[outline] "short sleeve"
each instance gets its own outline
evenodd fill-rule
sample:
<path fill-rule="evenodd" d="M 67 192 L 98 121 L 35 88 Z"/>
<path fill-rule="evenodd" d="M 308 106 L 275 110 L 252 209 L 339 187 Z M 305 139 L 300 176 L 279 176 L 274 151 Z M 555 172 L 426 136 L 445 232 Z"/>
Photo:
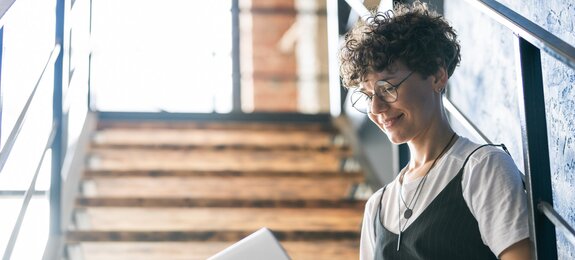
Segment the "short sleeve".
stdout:
<path fill-rule="evenodd" d="M 373 224 L 374 222 L 375 211 L 377 210 L 378 202 L 382 192 L 382 189 L 381 189 L 371 195 L 371 196 L 366 203 L 362 225 L 360 243 L 360 260 L 370 260 L 374 259 L 375 243 L 375 232 Z"/>
<path fill-rule="evenodd" d="M 484 152 L 473 154 L 464 169 L 463 190 L 464 197 L 472 213 L 477 220 L 483 242 L 488 246 L 497 257 L 502 251 L 517 242 L 529 236 L 527 202 L 527 198 L 520 173 L 510 156 L 498 149 L 489 146 Z"/>

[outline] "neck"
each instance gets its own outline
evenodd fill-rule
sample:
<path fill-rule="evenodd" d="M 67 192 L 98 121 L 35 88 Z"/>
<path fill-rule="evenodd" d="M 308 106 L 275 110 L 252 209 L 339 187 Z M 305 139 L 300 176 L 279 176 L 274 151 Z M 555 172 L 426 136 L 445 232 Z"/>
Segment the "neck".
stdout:
<path fill-rule="evenodd" d="M 410 157 L 411 157 L 408 169 L 418 169 L 435 160 L 440 156 L 443 150 L 447 150 L 454 142 L 454 137 L 452 141 L 452 138 L 455 133 L 448 124 L 444 124 L 443 126 L 427 132 L 426 137 L 419 140 L 414 139 L 408 143 L 410 151 Z"/>

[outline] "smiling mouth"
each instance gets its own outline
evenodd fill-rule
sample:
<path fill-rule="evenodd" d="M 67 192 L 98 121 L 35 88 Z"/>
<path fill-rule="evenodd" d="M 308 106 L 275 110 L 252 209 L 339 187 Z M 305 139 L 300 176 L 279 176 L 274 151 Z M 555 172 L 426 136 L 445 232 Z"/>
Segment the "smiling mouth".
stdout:
<path fill-rule="evenodd" d="M 390 118 L 383 120 L 383 126 L 386 128 L 390 128 L 398 122 L 403 116 L 403 114 L 401 114 L 395 117 Z"/>

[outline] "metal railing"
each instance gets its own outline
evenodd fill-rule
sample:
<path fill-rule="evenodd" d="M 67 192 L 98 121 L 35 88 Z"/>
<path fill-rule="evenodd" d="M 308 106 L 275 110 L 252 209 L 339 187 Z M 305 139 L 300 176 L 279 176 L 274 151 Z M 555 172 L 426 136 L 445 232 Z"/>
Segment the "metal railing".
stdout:
<path fill-rule="evenodd" d="M 28 115 L 28 111 L 42 80 L 45 73 L 49 66 L 53 66 L 61 50 L 61 46 L 58 44 L 54 46 L 54 47 L 36 83 L 21 112 L 16 121 L 14 126 L 1 151 L 0 152 L 0 174 L 1 174 L 10 154 L 15 143 Z"/>
<path fill-rule="evenodd" d="M 28 188 L 25 193 L 21 208 L 20 208 L 18 216 L 12 231 L 4 252 L 3 259 L 10 259 L 12 252 L 19 234 L 20 234 L 20 229 L 28 208 L 28 206 L 35 192 L 36 181 L 42 165 L 45 155 L 52 145 L 54 140 L 57 133 L 57 126 L 58 122 L 54 122 L 50 135 L 47 140 L 40 159 L 37 165 L 35 172 L 31 181 Z"/>
<path fill-rule="evenodd" d="M 53 0 L 57 4 L 56 11 L 56 23 L 54 24 L 55 44 L 39 75 L 30 75 L 31 78 L 37 77 L 35 84 L 17 118 L 0 152 L 0 175 L 5 174 L 7 162 L 14 158 L 10 157 L 14 150 L 17 140 L 21 139 L 20 133 L 24 127 L 29 127 L 25 120 L 31 113 L 31 107 L 42 91 L 39 89 L 48 87 L 52 89 L 52 124 L 40 156 L 39 160 L 31 163 L 36 167 L 31 179 L 27 184 L 27 190 L 10 191 L 6 194 L 16 194 L 23 197 L 19 210 L 5 247 L 1 248 L 3 259 L 11 259 L 15 247 L 31 201 L 37 195 L 46 196 L 46 191 L 36 191 L 36 184 L 48 151 L 51 151 L 52 162 L 52 169 L 49 194 L 50 212 L 50 236 L 59 235 L 61 231 L 59 226 L 60 220 L 60 184 L 61 180 L 60 169 L 61 148 L 60 144 L 62 137 L 62 122 L 61 118 L 62 114 L 62 87 L 61 82 L 63 49 L 61 44 L 63 35 L 57 33 L 63 31 L 63 14 L 64 0 Z M 11 0 L 0 3 L 0 47 L 4 42 L 4 26 L 10 23 L 6 17 L 13 16 L 12 11 L 22 2 Z M 54 82 L 44 83 L 53 76 Z M 4 109 L 0 101 L 0 112 Z M 52 71 L 55 75 L 48 75 Z M 5 50 L 1 49 L 0 54 Z"/>
<path fill-rule="evenodd" d="M 13 148 L 29 113 L 29 109 L 44 78 L 46 72 L 50 67 L 55 65 L 61 51 L 61 45 L 56 43 L 43 69 L 18 118 L 5 144 L 0 152 L 0 174 L 2 174 Z M 37 163 L 36 169 L 32 179 L 29 184 L 28 188 L 24 194 L 24 198 L 7 244 L 4 250 L 3 259 L 10 259 L 12 252 L 20 231 L 21 226 L 25 216 L 28 206 L 33 194 L 36 192 L 35 187 L 37 178 L 46 153 L 52 146 L 54 140 L 57 133 L 58 121 L 54 121 L 50 134 L 47 140 L 40 159 Z"/>
<path fill-rule="evenodd" d="M 541 50 L 571 68 L 575 70 L 575 48 L 539 26 L 496 1 L 490 0 L 468 0 L 486 14 L 513 31 L 516 36 L 516 55 L 518 67 L 517 73 L 519 81 L 519 107 L 521 118 L 522 139 L 525 162 L 525 173 L 527 180 L 528 199 L 530 210 L 530 227 L 531 237 L 534 247 L 534 259 L 557 259 L 557 250 L 555 228 L 566 236 L 569 242 L 575 241 L 575 232 L 559 214 L 553 209 L 552 202 L 553 201 L 548 142 L 545 109 L 544 90 L 541 61 Z M 550 216 L 561 221 L 551 221 Z"/>
<path fill-rule="evenodd" d="M 555 228 L 565 235 L 568 241 L 575 246 L 575 230 L 554 209 L 552 205 L 552 193 L 551 178 L 545 109 L 540 50 L 566 65 L 571 69 L 575 69 L 575 48 L 529 20 L 494 0 L 466 0 L 501 24 L 513 31 L 517 38 L 516 42 L 519 89 L 519 107 L 521 119 L 522 138 L 530 216 L 529 215 L 530 236 L 533 243 L 534 259 L 557 259 L 557 252 Z M 471 134 L 487 143 L 492 143 L 448 98 L 444 97 L 444 104 L 451 116 L 462 124 Z M 357 0 L 345 0 L 361 18 L 369 17 L 369 11 Z M 399 163 L 405 163 L 405 158 L 402 158 L 400 149 Z"/>

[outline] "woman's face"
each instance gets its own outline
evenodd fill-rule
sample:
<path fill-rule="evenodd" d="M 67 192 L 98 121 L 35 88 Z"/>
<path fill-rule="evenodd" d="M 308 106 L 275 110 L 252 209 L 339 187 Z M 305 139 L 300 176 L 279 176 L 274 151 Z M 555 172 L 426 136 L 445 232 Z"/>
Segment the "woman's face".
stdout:
<path fill-rule="evenodd" d="M 428 130 L 440 123 L 441 117 L 441 95 L 438 90 L 445 86 L 446 81 L 439 82 L 437 75 L 428 76 L 425 80 L 417 71 L 410 75 L 411 71 L 404 65 L 400 62 L 396 62 L 390 69 L 377 73 L 372 73 L 368 75 L 366 82 L 362 83 L 362 87 L 367 94 L 374 94 L 374 87 L 379 80 L 384 80 L 396 86 L 397 88 L 397 101 L 388 103 L 375 96 L 372 99 L 371 110 L 368 117 L 381 129 L 385 132 L 392 143 L 404 143 L 412 141 L 419 138 L 425 138 Z M 405 79 L 400 86 L 396 85 Z"/>

